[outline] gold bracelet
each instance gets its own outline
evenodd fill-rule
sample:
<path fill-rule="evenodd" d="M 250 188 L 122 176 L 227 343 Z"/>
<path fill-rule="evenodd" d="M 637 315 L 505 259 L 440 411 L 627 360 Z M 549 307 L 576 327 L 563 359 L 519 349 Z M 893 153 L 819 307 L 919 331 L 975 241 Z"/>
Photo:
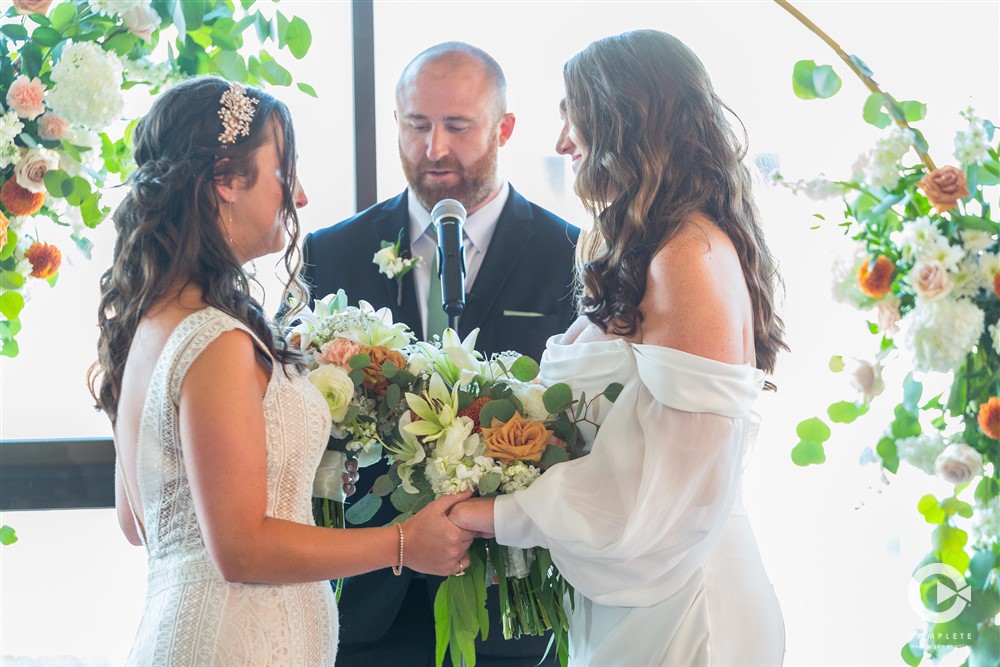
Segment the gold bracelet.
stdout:
<path fill-rule="evenodd" d="M 402 572 L 404 552 L 404 538 L 403 529 L 401 523 L 396 523 L 399 535 L 399 564 L 392 566 L 392 571 L 395 576 L 400 576 Z"/>

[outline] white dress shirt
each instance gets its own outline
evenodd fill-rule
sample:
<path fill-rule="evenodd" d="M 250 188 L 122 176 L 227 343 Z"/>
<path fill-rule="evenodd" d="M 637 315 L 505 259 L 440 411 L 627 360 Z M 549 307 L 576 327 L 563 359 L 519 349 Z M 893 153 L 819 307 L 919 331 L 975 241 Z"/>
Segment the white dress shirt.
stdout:
<path fill-rule="evenodd" d="M 421 333 L 427 330 L 427 304 L 429 296 L 431 275 L 437 244 L 430 229 L 431 221 L 430 213 L 410 191 L 407 198 L 408 202 L 410 250 L 413 257 L 420 257 L 421 261 L 413 271 L 421 322 Z M 475 280 L 488 248 L 503 208 L 509 196 L 509 185 L 505 180 L 498 194 L 478 210 L 468 216 L 463 226 L 463 242 L 466 268 L 465 291 L 469 292 Z"/>

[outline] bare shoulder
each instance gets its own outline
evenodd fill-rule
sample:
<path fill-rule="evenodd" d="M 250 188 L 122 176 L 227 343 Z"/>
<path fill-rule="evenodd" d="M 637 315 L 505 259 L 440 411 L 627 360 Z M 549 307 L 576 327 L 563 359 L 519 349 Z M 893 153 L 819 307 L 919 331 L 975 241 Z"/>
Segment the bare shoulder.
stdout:
<path fill-rule="evenodd" d="M 644 316 L 641 342 L 666 346 L 727 363 L 742 364 L 749 355 L 745 345 L 747 326 L 752 333 L 750 300 L 738 254 L 729 238 L 715 223 L 702 215 L 693 216 L 682 229 L 652 258 L 647 277 L 646 293 L 640 306 Z"/>
<path fill-rule="evenodd" d="M 259 395 L 267 386 L 267 373 L 261 366 L 256 344 L 249 333 L 241 329 L 234 329 L 221 334 L 207 346 L 194 362 L 185 377 L 181 387 L 182 398 L 185 393 L 201 394 L 205 392 L 216 393 L 242 392 L 254 388 L 254 394 Z"/>

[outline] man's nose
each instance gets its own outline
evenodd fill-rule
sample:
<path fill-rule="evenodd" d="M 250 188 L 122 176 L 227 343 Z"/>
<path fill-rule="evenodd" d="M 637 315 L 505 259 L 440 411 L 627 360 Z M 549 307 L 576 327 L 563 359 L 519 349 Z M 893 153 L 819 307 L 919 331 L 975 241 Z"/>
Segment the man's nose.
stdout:
<path fill-rule="evenodd" d="M 428 135 L 426 156 L 430 161 L 437 161 L 444 157 L 449 153 L 448 138 L 446 131 L 442 128 L 435 127 Z"/>

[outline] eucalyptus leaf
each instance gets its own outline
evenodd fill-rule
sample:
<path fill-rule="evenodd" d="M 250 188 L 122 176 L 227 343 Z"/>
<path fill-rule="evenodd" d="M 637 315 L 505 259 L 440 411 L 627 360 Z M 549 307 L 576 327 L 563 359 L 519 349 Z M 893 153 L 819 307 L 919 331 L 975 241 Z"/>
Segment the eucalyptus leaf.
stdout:
<path fill-rule="evenodd" d="M 616 401 L 620 395 L 624 387 L 623 384 L 615 382 L 608 385 L 603 393 L 604 397 L 612 403 Z"/>
<path fill-rule="evenodd" d="M 297 59 L 302 59 L 308 51 L 312 42 L 312 36 L 308 25 L 301 17 L 294 17 L 289 24 L 285 33 L 285 42 L 290 53 Z"/>
<path fill-rule="evenodd" d="M 0 544 L 7 546 L 11 545 L 18 541 L 18 538 L 14 529 L 8 525 L 2 525 L 0 528 Z"/>
<path fill-rule="evenodd" d="M 569 386 L 564 383 L 557 383 L 548 388 L 543 395 L 543 402 L 546 410 L 551 414 L 557 414 L 569 408 L 573 400 L 572 392 Z"/>
<path fill-rule="evenodd" d="M 904 383 L 904 392 L 903 405 L 909 412 L 915 416 L 919 415 L 919 402 L 923 389 L 922 383 L 913 379 L 912 374 L 907 374 Z"/>
<path fill-rule="evenodd" d="M 372 519 L 381 507 L 383 501 L 379 496 L 369 493 L 353 504 L 346 510 L 345 517 L 348 522 L 355 525 L 366 523 Z"/>
<path fill-rule="evenodd" d="M 515 409 L 514 404 L 505 399 L 488 401 L 480 410 L 480 424 L 487 428 L 493 427 L 493 420 L 497 419 L 501 422 L 507 422 L 515 415 Z"/>
<path fill-rule="evenodd" d="M 829 370 L 835 373 L 838 373 L 844 370 L 845 364 L 842 356 L 836 355 L 831 357 L 828 363 Z"/>
<path fill-rule="evenodd" d="M 801 441 L 792 449 L 791 456 L 793 463 L 799 466 L 805 466 L 824 463 L 826 459 L 824 447 L 821 442 L 809 441 Z"/>
<path fill-rule="evenodd" d="M 318 98 L 318 95 L 315 90 L 313 86 L 303 82 L 299 82 L 297 85 L 298 89 L 304 93 L 314 98 Z"/>
<path fill-rule="evenodd" d="M 480 477 L 479 490 L 480 494 L 485 495 L 493 494 L 499 487 L 502 480 L 502 475 L 498 472 L 492 472 Z"/>
<path fill-rule="evenodd" d="M 829 439 L 831 432 L 829 427 L 820 418 L 814 417 L 801 421 L 796 428 L 796 433 L 800 439 L 806 441 L 823 442 Z"/>
<path fill-rule="evenodd" d="M 547 467 L 569 460 L 568 452 L 563 448 L 555 445 L 548 445 L 544 451 L 540 462 L 542 466 Z"/>
<path fill-rule="evenodd" d="M 0 356 L 4 356 L 12 358 L 17 357 L 19 353 L 19 347 L 17 341 L 13 339 L 2 339 L 0 342 Z"/>
<path fill-rule="evenodd" d="M 830 98 L 838 92 L 842 86 L 842 81 L 830 65 L 823 65 L 815 68 L 812 73 L 813 85 L 813 89 L 817 97 L 824 99 Z"/>
<path fill-rule="evenodd" d="M 16 320 L 24 306 L 24 299 L 22 295 L 15 291 L 6 291 L 0 294 L 0 313 L 9 320 Z"/>
<path fill-rule="evenodd" d="M 412 512 L 420 497 L 420 493 L 414 494 L 409 493 L 400 485 L 390 496 L 390 500 L 394 508 L 401 512 Z"/>
<path fill-rule="evenodd" d="M 838 423 L 850 423 L 857 419 L 861 413 L 859 406 L 852 402 L 844 401 L 840 401 L 832 404 L 828 407 L 827 413 L 831 421 Z"/>
<path fill-rule="evenodd" d="M 805 100 L 814 99 L 818 97 L 814 87 L 813 78 L 813 74 L 816 68 L 816 63 L 812 60 L 802 60 L 795 63 L 793 69 L 792 80 L 793 92 L 798 97 Z"/>
<path fill-rule="evenodd" d="M 34 42 L 50 48 L 62 41 L 63 37 L 59 31 L 47 26 L 39 26 L 32 32 L 31 37 Z"/>
<path fill-rule="evenodd" d="M 905 119 L 905 120 L 910 123 L 922 120 L 926 115 L 926 104 L 916 101 L 911 100 L 899 103 Z"/>
<path fill-rule="evenodd" d="M 349 359 L 348 364 L 351 369 L 363 369 L 371 365 L 372 360 L 370 355 L 366 354 L 355 354 Z"/>
<path fill-rule="evenodd" d="M 892 122 L 891 117 L 883 111 L 884 103 L 884 96 L 880 93 L 872 93 L 865 101 L 862 112 L 863 119 L 870 124 L 881 129 L 888 127 Z"/>
<path fill-rule="evenodd" d="M 8 23 L 0 27 L 0 33 L 15 41 L 24 41 L 29 39 L 29 34 L 27 30 L 23 25 L 15 23 Z"/>
<path fill-rule="evenodd" d="M 380 497 L 383 497 L 389 495 L 397 488 L 397 484 L 393 482 L 392 478 L 387 474 L 383 474 L 376 479 L 372 487 L 372 493 Z"/>
<path fill-rule="evenodd" d="M 537 377 L 539 370 L 539 365 L 535 360 L 527 356 L 522 356 L 514 361 L 510 368 L 511 375 L 516 379 L 522 382 L 529 382 L 533 380 Z"/>
<path fill-rule="evenodd" d="M 3 270 L 0 274 L 0 288 L 10 290 L 16 290 L 23 286 L 25 281 L 24 276 L 18 272 Z"/>

